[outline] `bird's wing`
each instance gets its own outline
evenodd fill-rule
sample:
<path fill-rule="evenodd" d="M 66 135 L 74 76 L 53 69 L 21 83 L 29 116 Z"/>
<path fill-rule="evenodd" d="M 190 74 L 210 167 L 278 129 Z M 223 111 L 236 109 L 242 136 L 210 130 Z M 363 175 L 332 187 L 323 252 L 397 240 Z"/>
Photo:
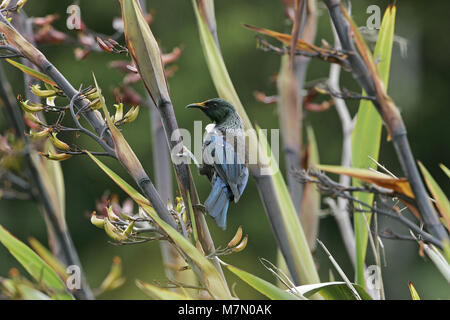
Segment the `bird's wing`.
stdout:
<path fill-rule="evenodd" d="M 233 146 L 229 143 L 226 140 L 221 134 L 212 134 L 210 137 L 210 141 L 207 145 L 207 152 L 209 151 L 213 161 L 211 164 L 214 168 L 217 174 L 227 185 L 231 191 L 235 202 L 238 201 L 248 181 L 248 170 L 243 161 L 238 155 Z"/>

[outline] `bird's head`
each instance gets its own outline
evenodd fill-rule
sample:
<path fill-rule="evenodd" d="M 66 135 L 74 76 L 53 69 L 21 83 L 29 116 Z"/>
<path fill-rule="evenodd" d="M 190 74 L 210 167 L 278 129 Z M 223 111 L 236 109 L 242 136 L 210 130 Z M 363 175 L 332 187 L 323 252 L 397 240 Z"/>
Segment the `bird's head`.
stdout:
<path fill-rule="evenodd" d="M 189 104 L 186 108 L 197 108 L 201 110 L 213 121 L 218 124 L 222 123 L 230 116 L 236 113 L 235 109 L 230 103 L 223 99 L 219 98 L 215 98 L 198 103 Z"/>

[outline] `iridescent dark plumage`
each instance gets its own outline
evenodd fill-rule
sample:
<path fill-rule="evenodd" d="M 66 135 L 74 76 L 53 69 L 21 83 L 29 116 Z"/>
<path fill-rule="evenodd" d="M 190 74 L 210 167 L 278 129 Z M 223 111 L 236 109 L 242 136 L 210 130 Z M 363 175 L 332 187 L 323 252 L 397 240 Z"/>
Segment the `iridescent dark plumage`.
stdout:
<path fill-rule="evenodd" d="M 200 173 L 206 175 L 212 184 L 212 189 L 205 203 L 206 210 L 215 219 L 217 223 L 222 229 L 226 229 L 226 219 L 229 203 L 231 201 L 237 202 L 245 189 L 248 179 L 248 169 L 245 164 L 245 136 L 242 121 L 232 105 L 224 99 L 216 98 L 199 103 L 187 105 L 188 108 L 197 108 L 203 111 L 213 122 L 206 127 L 207 133 L 203 142 L 203 164 L 200 169 Z"/>

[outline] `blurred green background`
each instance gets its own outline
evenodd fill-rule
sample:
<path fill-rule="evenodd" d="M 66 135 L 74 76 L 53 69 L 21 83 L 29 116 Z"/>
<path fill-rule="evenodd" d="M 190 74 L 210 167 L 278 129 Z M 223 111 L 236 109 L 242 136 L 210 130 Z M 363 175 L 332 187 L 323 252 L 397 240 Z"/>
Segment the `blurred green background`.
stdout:
<path fill-rule="evenodd" d="M 420 1 L 400 1 L 397 15 L 396 34 L 408 40 L 407 57 L 401 57 L 398 44 L 394 45 L 389 92 L 401 110 L 409 132 L 409 137 L 415 157 L 425 164 L 448 195 L 449 181 L 437 165 L 443 163 L 449 166 L 449 119 L 448 115 L 450 59 L 450 38 L 442 32 L 449 29 L 448 15 L 450 4 L 446 1 L 427 3 Z M 67 221 L 90 284 L 94 288 L 99 285 L 109 270 L 113 256 L 121 256 L 127 283 L 116 291 L 106 293 L 99 298 L 124 299 L 146 298 L 134 284 L 135 278 L 145 281 L 164 280 L 159 246 L 156 242 L 130 246 L 114 246 L 108 243 L 108 237 L 89 223 L 88 215 L 95 207 L 95 201 L 107 190 L 120 195 L 122 201 L 125 195 L 86 157 L 76 157 L 62 163 L 67 193 Z M 275 105 L 263 105 L 253 98 L 252 91 L 259 90 L 271 95 L 276 93 L 275 84 L 269 79 L 279 70 L 280 56 L 256 50 L 254 33 L 242 28 L 243 23 L 283 31 L 287 31 L 281 1 L 245 0 L 217 0 L 216 5 L 218 32 L 222 52 L 232 79 L 251 119 L 263 128 L 278 128 L 278 119 Z M 182 45 L 185 51 L 176 63 L 179 69 L 169 81 L 170 91 L 180 127 L 192 130 L 194 120 L 207 120 L 199 113 L 185 110 L 184 106 L 193 102 L 215 97 L 216 93 L 208 72 L 200 46 L 197 27 L 190 1 L 157 0 L 148 2 L 148 7 L 156 11 L 152 31 L 159 40 L 163 51 L 168 53 L 173 47 Z M 240 224 L 249 236 L 249 244 L 244 252 L 225 257 L 225 261 L 272 281 L 274 277 L 258 262 L 260 257 L 276 262 L 276 243 L 253 181 L 251 179 L 240 203 L 230 206 L 227 231 L 218 229 L 212 219 L 207 218 L 216 245 L 226 245 Z M 423 299 L 450 299 L 450 290 L 444 279 L 428 260 L 419 257 L 417 244 L 403 241 L 384 240 L 387 265 L 382 269 L 387 299 L 409 299 L 408 281 L 412 281 Z M 45 45 L 40 48 L 74 86 L 91 83 L 93 71 L 105 92 L 110 92 L 122 82 L 122 74 L 107 67 L 108 62 L 122 57 L 100 53 L 93 53 L 81 62 L 75 61 L 72 46 Z M 0 223 L 23 241 L 32 236 L 46 243 L 45 226 L 39 208 L 31 202 L 0 200 Z M 321 163 L 338 164 L 340 160 L 341 142 L 341 127 L 335 110 L 331 107 L 327 112 L 305 114 L 304 124 L 312 125 L 318 141 Z M 105 34 L 113 34 L 112 19 L 121 14 L 118 1 L 89 1 L 79 0 L 82 18 L 89 28 Z M 150 123 L 148 111 L 143 109 L 138 119 L 131 125 L 124 127 L 124 134 L 151 177 L 153 168 Z M 320 220 L 320 237 L 350 278 L 354 276 L 352 268 L 333 217 L 327 216 Z M 72 1 L 58 1 L 34 0 L 26 6 L 28 16 L 42 16 L 56 12 L 62 17 L 54 25 L 60 30 L 65 30 L 66 8 Z M 375 3 L 384 11 L 387 1 L 366 1 L 353 1 L 352 14 L 358 25 L 365 25 L 367 18 L 366 7 Z M 381 152 L 381 162 L 397 175 L 402 176 L 392 145 L 384 139 Z M 320 38 L 333 43 L 328 14 L 319 0 L 319 25 L 316 44 L 320 44 Z M 263 298 L 253 290 L 228 273 L 229 284 L 236 282 L 235 290 L 238 296 L 245 299 Z M 311 61 L 306 79 L 312 80 L 328 76 L 329 65 L 320 61 Z M 18 263 L 4 248 L 0 246 L 0 275 L 5 276 L 11 267 L 18 267 Z M 333 268 L 322 251 L 317 249 L 315 256 L 322 281 L 328 281 L 329 270 Z M 23 83 L 21 73 L 4 64 L 16 94 L 23 93 Z M 192 167 L 201 199 L 207 197 L 211 185 Z M 381 228 L 391 227 L 401 232 L 408 232 L 392 220 L 380 219 Z M 343 86 L 359 91 L 350 74 L 343 73 Z M 108 165 L 130 181 L 122 168 L 114 161 L 106 160 Z M 2 112 L 0 118 L 0 132 L 4 132 L 9 126 Z M 348 102 L 352 115 L 357 111 L 357 102 Z M 143 94 L 142 85 L 136 84 L 134 88 Z M 369 254 L 367 265 L 373 263 L 373 257 Z M 113 104 L 113 96 L 109 95 L 106 100 Z M 87 146 L 93 146 L 89 140 L 83 138 Z M 284 160 L 281 154 L 280 162 L 283 169 Z"/>

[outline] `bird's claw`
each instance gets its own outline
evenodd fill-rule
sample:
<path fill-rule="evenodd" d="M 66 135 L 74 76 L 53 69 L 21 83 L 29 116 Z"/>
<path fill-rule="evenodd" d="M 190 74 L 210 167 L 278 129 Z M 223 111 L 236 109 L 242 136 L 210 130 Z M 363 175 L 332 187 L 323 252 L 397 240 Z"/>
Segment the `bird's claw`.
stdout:
<path fill-rule="evenodd" d="M 194 209 L 195 208 L 200 209 L 204 214 L 208 214 L 207 213 L 206 207 L 202 204 L 198 203 L 200 204 L 196 204 L 192 205 Z"/>

